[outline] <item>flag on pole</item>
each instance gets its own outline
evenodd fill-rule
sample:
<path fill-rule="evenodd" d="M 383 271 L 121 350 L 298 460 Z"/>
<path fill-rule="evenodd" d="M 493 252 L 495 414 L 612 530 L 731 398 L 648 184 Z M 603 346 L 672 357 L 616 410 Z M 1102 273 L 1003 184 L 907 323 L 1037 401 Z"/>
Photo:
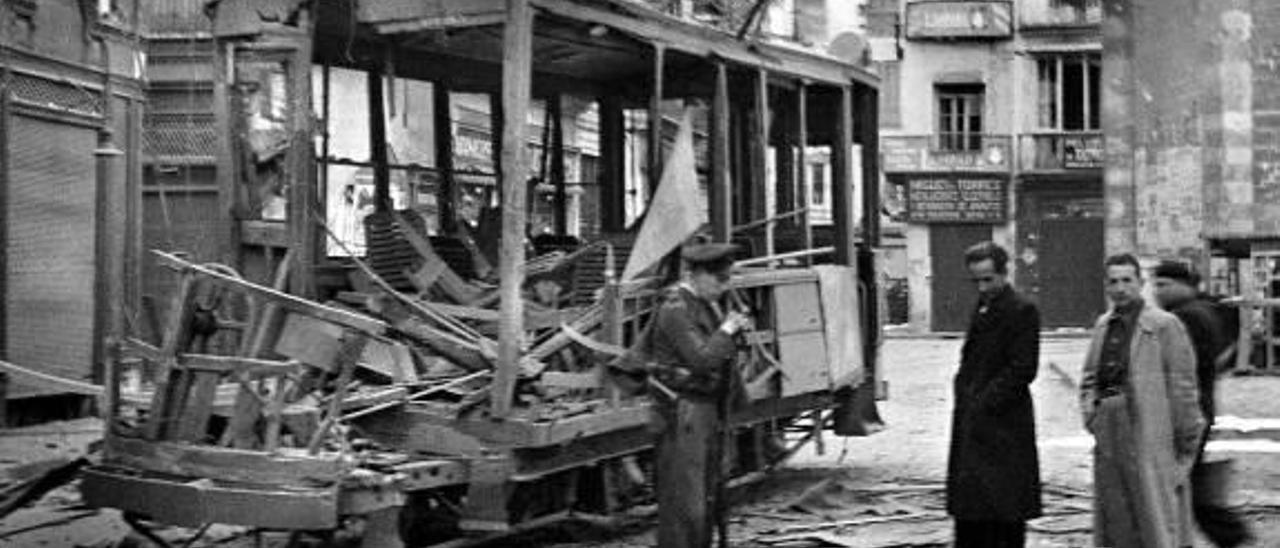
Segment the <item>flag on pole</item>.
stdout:
<path fill-rule="evenodd" d="M 649 204 L 638 236 L 621 278 L 623 281 L 631 279 L 656 263 L 694 234 L 707 222 L 707 213 L 700 199 L 693 146 L 693 132 L 690 111 L 686 109 L 683 116 L 673 148 L 664 168 L 657 190 Z"/>

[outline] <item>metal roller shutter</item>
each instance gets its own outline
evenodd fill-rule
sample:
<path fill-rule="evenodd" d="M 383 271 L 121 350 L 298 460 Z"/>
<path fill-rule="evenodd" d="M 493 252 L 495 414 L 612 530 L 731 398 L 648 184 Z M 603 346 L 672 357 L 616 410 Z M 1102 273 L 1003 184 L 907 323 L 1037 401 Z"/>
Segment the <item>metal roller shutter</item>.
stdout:
<path fill-rule="evenodd" d="M 10 117 L 9 184 L 3 222 L 7 223 L 7 270 L 4 277 L 4 310 L 8 361 L 53 374 L 81 380 L 92 376 L 95 265 L 94 232 L 95 169 L 93 153 L 96 137 L 92 129 L 16 115 Z M 13 396 L 32 395 L 32 391 L 21 386 L 21 379 L 14 379 Z"/>

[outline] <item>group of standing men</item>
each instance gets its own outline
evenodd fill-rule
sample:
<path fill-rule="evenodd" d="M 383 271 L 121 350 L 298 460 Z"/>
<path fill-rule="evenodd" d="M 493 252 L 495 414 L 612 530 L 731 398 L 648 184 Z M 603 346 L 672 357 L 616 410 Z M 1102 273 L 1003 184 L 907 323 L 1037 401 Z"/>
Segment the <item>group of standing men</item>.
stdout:
<path fill-rule="evenodd" d="M 1114 548 L 1179 548 L 1192 546 L 1192 516 L 1209 539 L 1221 547 L 1238 547 L 1249 540 L 1247 528 L 1233 513 L 1209 500 L 1192 500 L 1192 471 L 1200 462 L 1213 413 L 1214 380 L 1218 372 L 1218 358 L 1227 344 L 1212 307 L 1198 295 L 1198 276 L 1181 262 L 1163 262 L 1154 270 L 1156 307 L 1144 302 L 1142 268 L 1134 256 L 1122 253 L 1105 259 L 1106 293 L 1113 306 L 1097 321 L 1083 367 L 1080 396 L 1085 428 L 1094 436 L 1095 546 Z M 987 241 L 965 250 L 965 262 L 979 295 L 962 351 L 960 369 L 954 380 L 955 398 L 947 487 L 949 513 L 956 519 L 955 548 L 1024 547 L 1027 521 L 1042 515 L 1041 491 L 1033 405 L 1029 387 L 1039 368 L 1039 315 L 1035 305 L 1013 289 L 1007 279 L 1008 253 L 1001 247 Z"/>
<path fill-rule="evenodd" d="M 1182 263 L 1164 262 L 1154 270 L 1156 307 L 1144 301 L 1142 267 L 1132 255 L 1122 254 L 1105 259 L 1106 293 L 1112 307 L 1097 321 L 1083 368 L 1080 397 L 1085 427 L 1094 437 L 1095 546 L 1111 548 L 1180 548 L 1192 546 L 1192 518 L 1218 547 L 1237 547 L 1249 541 L 1249 531 L 1236 515 L 1208 500 L 1193 500 L 1192 475 L 1201 458 L 1214 410 L 1214 384 L 1219 356 L 1228 345 L 1213 309 L 1198 295 L 1198 276 Z M 1021 548 L 1026 543 L 1026 522 L 1043 514 L 1033 401 L 1029 388 L 1039 369 L 1040 320 L 1036 305 L 1013 289 L 1008 280 L 1008 253 L 987 241 L 965 250 L 965 263 L 980 296 L 970 322 L 954 384 L 955 396 L 947 486 L 947 511 L 956 519 L 955 548 Z M 650 380 L 663 411 L 657 440 L 658 544 L 661 548 L 709 547 L 723 508 L 719 483 L 725 460 L 719 431 L 734 380 L 725 374 L 736 353 L 735 335 L 752 326 L 749 316 L 726 306 L 734 247 L 730 244 L 698 244 L 684 247 L 685 277 L 666 291 L 649 329 L 649 353 L 658 366 Z"/>

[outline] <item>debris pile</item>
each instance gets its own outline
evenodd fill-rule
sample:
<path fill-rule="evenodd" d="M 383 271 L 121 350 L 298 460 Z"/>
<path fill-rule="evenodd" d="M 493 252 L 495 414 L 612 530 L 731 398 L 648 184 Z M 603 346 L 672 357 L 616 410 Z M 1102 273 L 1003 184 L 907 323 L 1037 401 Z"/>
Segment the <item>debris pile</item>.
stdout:
<path fill-rule="evenodd" d="M 182 274 L 183 283 L 172 304 L 167 332 L 155 344 L 131 338 L 123 343 L 124 363 L 155 379 L 154 391 L 116 394 L 114 402 L 148 401 L 138 413 L 116 415 L 115 427 L 151 440 L 170 439 L 241 449 L 306 448 L 310 454 L 375 447 L 368 438 L 358 439 L 350 428 L 363 420 L 409 406 L 447 421 L 485 418 L 498 350 L 496 335 L 500 321 L 494 284 L 474 276 L 492 271 L 475 245 L 456 244 L 447 255 L 424 232 L 422 218 L 410 211 L 372 214 L 368 219 L 369 259 L 352 258 L 351 291 L 341 291 L 322 303 L 283 294 L 289 260 L 284 260 L 274 289 L 248 282 L 223 269 L 191 263 L 157 251 L 160 261 Z M 620 401 L 618 392 L 609 388 L 604 366 L 639 329 L 656 293 L 652 280 L 628 284 L 625 290 L 613 281 L 615 249 L 626 250 L 603 241 L 573 249 L 557 248 L 526 262 L 525 341 L 513 405 L 517 419 L 543 423 L 586 414 Z"/>

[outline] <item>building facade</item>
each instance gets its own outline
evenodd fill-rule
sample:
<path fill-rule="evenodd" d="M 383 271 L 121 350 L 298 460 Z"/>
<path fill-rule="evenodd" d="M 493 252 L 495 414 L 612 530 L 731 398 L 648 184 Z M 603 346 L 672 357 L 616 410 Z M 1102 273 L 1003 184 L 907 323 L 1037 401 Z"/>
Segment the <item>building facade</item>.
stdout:
<path fill-rule="evenodd" d="M 1146 260 L 1179 256 L 1210 271 L 1209 290 L 1217 294 L 1280 297 L 1280 292 L 1280 214 L 1280 78 L 1280 6 L 1273 2 L 1244 2 L 1109 0 L 1106 4 L 1109 25 L 1104 60 L 1110 86 L 1103 87 L 1107 106 L 1107 194 L 1111 207 L 1107 219 L 1107 245 L 1110 250 L 1133 250 Z"/>
<path fill-rule="evenodd" d="M 140 129 L 143 104 L 137 1 L 5 0 L 0 2 L 0 358 L 40 372 L 78 381 L 101 381 L 105 339 L 121 333 L 131 311 L 126 305 L 138 293 L 134 266 L 140 229 L 131 221 L 141 205 L 135 199 L 140 182 Z M 63 393 L 65 387 L 15 375 L 9 382 L 8 398 L 15 399 Z"/>
<path fill-rule="evenodd" d="M 1045 327 L 1086 327 L 1105 306 L 1097 267 L 1102 261 L 1106 208 L 1103 200 L 1101 110 L 1101 3 L 1095 0 L 958 1 L 874 0 L 867 6 L 870 55 L 882 70 L 881 144 L 887 210 L 905 237 L 905 272 L 910 326 L 919 331 L 960 331 L 967 325 L 974 298 L 961 252 L 973 243 L 990 239 L 1008 248 L 1014 257 L 1010 268 L 1016 285 L 1040 303 Z"/>

